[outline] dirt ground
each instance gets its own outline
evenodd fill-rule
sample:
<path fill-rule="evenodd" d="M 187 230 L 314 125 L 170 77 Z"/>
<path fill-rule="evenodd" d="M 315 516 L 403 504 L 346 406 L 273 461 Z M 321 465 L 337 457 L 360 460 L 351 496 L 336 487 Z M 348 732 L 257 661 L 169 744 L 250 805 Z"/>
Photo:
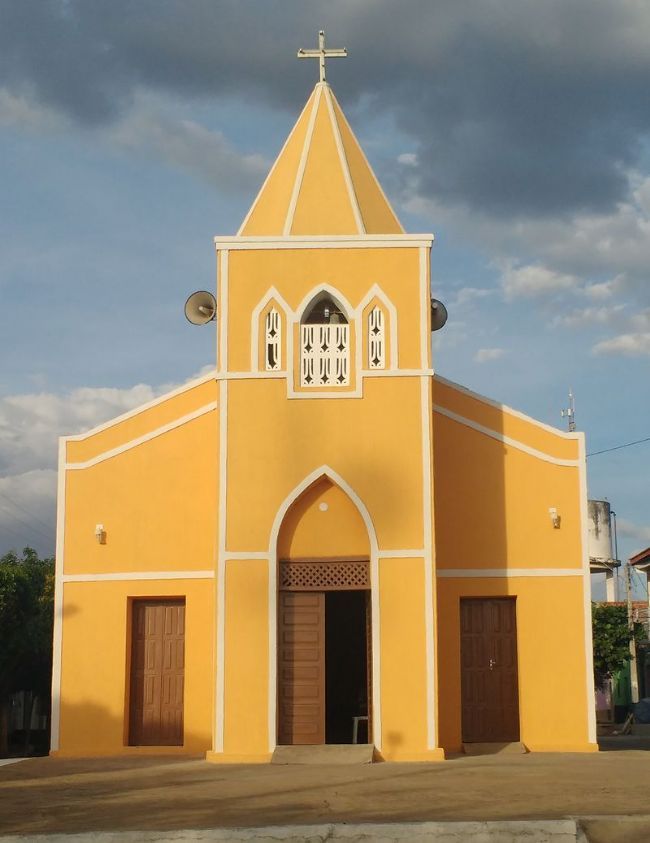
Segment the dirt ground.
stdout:
<path fill-rule="evenodd" d="M 630 749 L 588 754 L 544 754 L 461 757 L 442 763 L 395 764 L 383 763 L 365 766 L 339 766 L 215 765 L 198 758 L 107 758 L 72 760 L 41 758 L 0 767 L 0 833 L 77 832 L 81 831 L 196 828 L 370 821 L 393 822 L 412 820 L 545 819 L 594 815 L 650 815 L 650 752 Z"/>

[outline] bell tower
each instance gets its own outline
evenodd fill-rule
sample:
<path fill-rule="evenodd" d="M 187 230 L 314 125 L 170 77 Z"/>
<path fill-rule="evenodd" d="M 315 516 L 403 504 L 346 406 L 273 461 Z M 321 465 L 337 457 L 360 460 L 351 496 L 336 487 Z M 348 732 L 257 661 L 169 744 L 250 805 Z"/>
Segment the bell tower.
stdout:
<path fill-rule="evenodd" d="M 368 734 L 378 751 L 421 758 L 439 756 L 435 717 L 434 559 L 433 555 L 430 249 L 433 235 L 407 235 L 383 191 L 325 77 L 324 60 L 345 51 L 326 51 L 322 35 L 318 50 L 298 54 L 319 59 L 320 78 L 236 235 L 215 238 L 218 265 L 219 499 L 214 757 L 270 752 L 290 734 L 301 743 L 301 727 L 329 743 L 324 722 L 302 727 L 299 712 L 286 709 L 286 698 L 321 693 L 316 687 L 288 688 L 286 657 L 287 601 L 279 571 L 291 569 L 295 584 L 295 569 L 307 559 L 316 572 L 313 587 L 334 588 L 336 564 L 366 565 L 367 589 L 367 698 L 361 719 L 368 718 Z M 301 525 L 305 558 L 287 537 L 286 516 L 295 507 L 307 506 Z M 352 519 L 336 518 L 341 496 L 360 512 L 367 535 L 362 545 L 351 532 Z M 259 672 L 252 681 L 250 663 L 240 673 L 234 665 L 243 646 L 259 660 Z M 237 709 L 244 694 L 253 708 L 245 735 Z M 251 591 L 257 594 L 261 613 L 250 616 Z M 389 746 L 399 720 L 401 747 Z M 358 547 L 367 548 L 365 562 L 359 558 Z"/>

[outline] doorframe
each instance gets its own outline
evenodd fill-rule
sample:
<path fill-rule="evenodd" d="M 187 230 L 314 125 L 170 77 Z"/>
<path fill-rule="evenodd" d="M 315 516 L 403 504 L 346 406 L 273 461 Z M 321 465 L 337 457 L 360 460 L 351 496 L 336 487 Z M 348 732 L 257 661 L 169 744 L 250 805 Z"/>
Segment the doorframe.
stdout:
<path fill-rule="evenodd" d="M 185 594 L 169 595 L 150 595 L 127 596 L 126 605 L 126 633 L 125 684 L 123 730 L 123 746 L 127 747 L 138 746 L 150 747 L 167 746 L 171 747 L 185 746 L 185 682 L 186 674 L 185 669 L 187 648 L 186 628 L 187 620 L 187 598 Z M 133 631 L 134 627 L 133 622 L 136 605 L 148 602 L 153 603 L 166 603 L 182 605 L 185 610 L 184 633 L 183 637 L 184 647 L 183 690 L 183 740 L 181 744 L 162 745 L 156 744 L 135 744 L 131 742 L 133 729 L 132 692 L 133 677 L 132 673 L 133 659 Z"/>
<path fill-rule="evenodd" d="M 277 669 L 278 659 L 277 636 L 278 614 L 278 537 L 285 516 L 292 504 L 314 483 L 325 477 L 346 493 L 359 512 L 368 532 L 370 551 L 371 633 L 372 661 L 372 732 L 375 747 L 381 752 L 381 691 L 379 575 L 379 553 L 376 532 L 369 511 L 361 499 L 348 483 L 328 465 L 323 465 L 309 474 L 287 496 L 277 511 L 270 534 L 268 561 L 268 639 L 269 643 L 268 658 L 269 679 L 268 694 L 268 730 L 269 752 L 273 752 L 277 746 L 278 724 L 278 692 Z"/>
<path fill-rule="evenodd" d="M 458 597 L 459 638 L 458 636 L 459 650 L 460 686 L 461 693 L 459 710 L 460 716 L 460 727 L 461 741 L 463 732 L 462 707 L 462 673 L 463 669 L 462 654 L 462 601 L 483 601 L 496 600 L 507 601 L 512 605 L 515 625 L 515 635 L 517 682 L 517 707 L 519 740 L 521 740 L 522 727 L 521 712 L 520 650 L 519 641 L 518 606 L 519 602 L 516 594 L 480 595 L 469 595 L 465 594 Z"/>
<path fill-rule="evenodd" d="M 281 592 L 301 594 L 324 594 L 326 603 L 326 594 L 333 592 L 362 592 L 364 596 L 364 642 L 366 658 L 367 732 L 369 744 L 374 744 L 374 662 L 372 590 L 370 586 L 370 561 L 368 556 L 352 556 L 346 557 L 298 557 L 278 560 L 278 567 L 286 562 L 316 564 L 325 566 L 330 563 L 343 562 L 364 562 L 368 564 L 369 583 L 368 587 L 348 586 L 315 589 L 305 588 L 283 588 L 278 584 L 276 595 L 277 600 Z M 276 684 L 276 730 L 280 732 L 280 684 Z M 327 703 L 326 693 L 327 671 L 325 660 L 324 665 L 324 689 L 323 714 L 326 719 Z M 279 644 L 276 649 L 276 672 L 279 667 L 281 650 Z M 323 646 L 326 647 L 327 635 L 326 614 L 323 620 L 325 625 Z M 280 631 L 280 613 L 276 615 L 276 634 Z M 370 635 L 368 635 L 368 612 L 370 616 Z M 323 725 L 326 737 L 326 721 Z M 327 745 L 326 739 L 322 745 Z"/>

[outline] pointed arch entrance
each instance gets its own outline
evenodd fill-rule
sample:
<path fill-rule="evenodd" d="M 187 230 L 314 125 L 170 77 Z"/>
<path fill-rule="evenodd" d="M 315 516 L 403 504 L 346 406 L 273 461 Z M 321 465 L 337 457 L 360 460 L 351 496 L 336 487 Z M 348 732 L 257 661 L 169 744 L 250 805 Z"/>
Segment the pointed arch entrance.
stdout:
<path fill-rule="evenodd" d="M 279 744 L 339 744 L 372 741 L 373 632 L 372 619 L 371 563 L 375 543 L 370 535 L 364 514 L 346 491 L 329 476 L 321 475 L 299 493 L 285 511 L 277 535 L 277 731 Z"/>

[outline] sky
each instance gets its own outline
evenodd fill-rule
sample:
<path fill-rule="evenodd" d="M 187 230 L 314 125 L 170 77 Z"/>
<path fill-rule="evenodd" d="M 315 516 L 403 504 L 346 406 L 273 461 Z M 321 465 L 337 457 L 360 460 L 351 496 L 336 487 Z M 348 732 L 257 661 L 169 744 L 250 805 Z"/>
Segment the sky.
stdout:
<path fill-rule="evenodd" d="M 57 436 L 79 432 L 135 406 L 212 367 L 215 334 L 189 325 L 182 315 L 188 293 L 215 287 L 214 235 L 235 233 L 317 78 L 316 62 L 295 60 L 298 47 L 316 47 L 317 30 L 325 28 L 329 46 L 348 48 L 348 58 L 329 61 L 328 79 L 407 231 L 435 233 L 431 291 L 447 305 L 450 321 L 434 339 L 434 367 L 441 374 L 557 427 L 571 387 L 575 395 L 577 427 L 586 432 L 588 454 L 650 436 L 650 6 L 640 0 L 329 0 L 0 0 L 0 323 L 3 363 L 0 367 L 0 553 L 28 544 L 49 555 L 54 549 Z M 619 559 L 650 545 L 650 442 L 588 458 L 589 496 L 610 501 L 617 514 Z"/>

